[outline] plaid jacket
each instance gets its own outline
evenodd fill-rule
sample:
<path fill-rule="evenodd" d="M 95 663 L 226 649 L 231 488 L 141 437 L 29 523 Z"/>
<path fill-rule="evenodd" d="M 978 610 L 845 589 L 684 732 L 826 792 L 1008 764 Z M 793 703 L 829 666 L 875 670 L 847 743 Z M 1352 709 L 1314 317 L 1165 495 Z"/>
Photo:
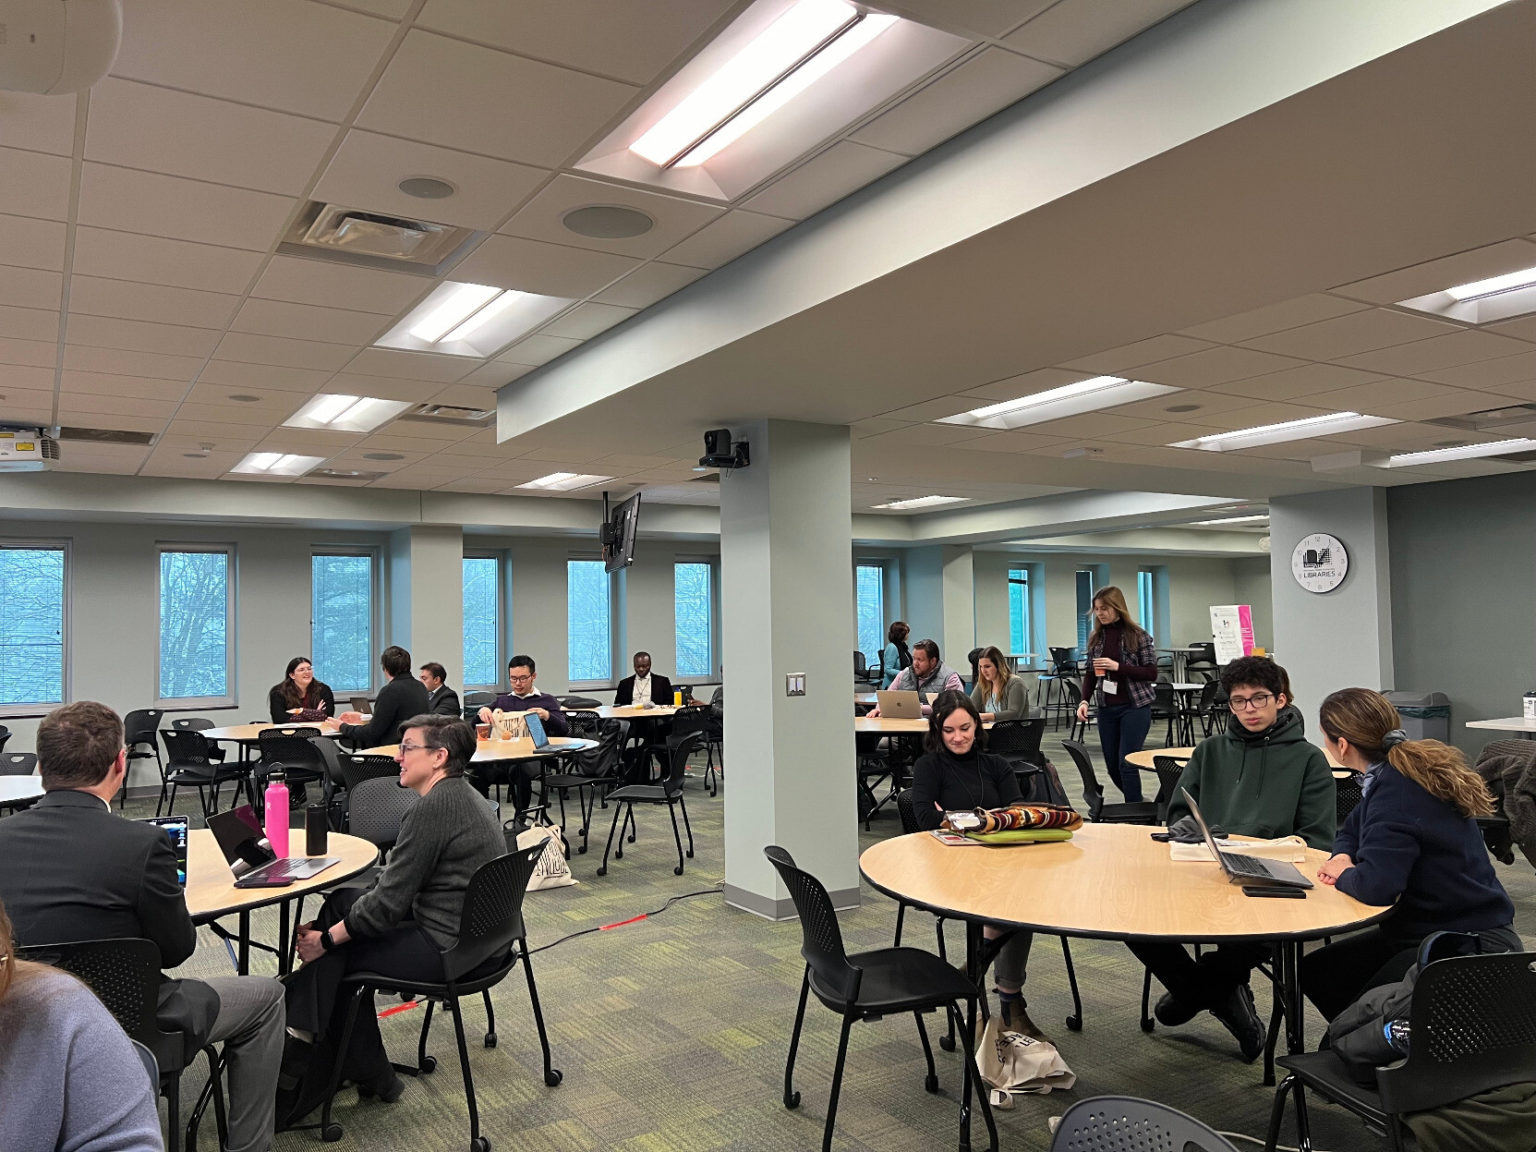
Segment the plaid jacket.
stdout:
<path fill-rule="evenodd" d="M 1152 680 L 1131 679 L 1115 674 L 1110 675 L 1122 685 L 1116 704 L 1127 700 L 1132 707 L 1148 707 L 1153 703 L 1155 696 L 1155 674 Z M 1142 631 L 1140 644 L 1131 650 L 1125 647 L 1126 634 L 1122 630 L 1122 649 L 1118 661 L 1123 665 L 1156 668 L 1157 661 L 1154 638 L 1149 634 Z M 1086 668 L 1091 670 L 1091 660 L 1104 655 L 1102 635 L 1098 641 L 1089 645 Z M 1093 688 L 1099 708 L 1105 705 L 1104 696 L 1095 678 Z M 1090 672 L 1085 670 L 1084 684 L 1086 697 Z"/>

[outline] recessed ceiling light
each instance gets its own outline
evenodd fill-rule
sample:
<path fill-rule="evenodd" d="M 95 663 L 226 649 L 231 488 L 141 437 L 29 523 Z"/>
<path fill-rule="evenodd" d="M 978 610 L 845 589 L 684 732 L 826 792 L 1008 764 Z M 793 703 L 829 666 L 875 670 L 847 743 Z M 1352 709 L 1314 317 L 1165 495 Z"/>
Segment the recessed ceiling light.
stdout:
<path fill-rule="evenodd" d="M 1363 415 L 1353 412 L 1342 412 L 1226 432 L 1173 443 L 1167 446 L 1220 452 L 1332 434 L 1399 423 L 1392 419 Z"/>
<path fill-rule="evenodd" d="M 315 396 L 283 423 L 287 427 L 315 429 L 323 428 L 332 430 L 363 433 L 371 431 L 411 407 L 410 403 L 344 394 L 322 394 Z"/>
<path fill-rule="evenodd" d="M 1186 413 L 1198 410 L 1203 406 L 1196 404 L 1179 404 L 1168 407 L 1165 411 L 1169 413 Z"/>
<path fill-rule="evenodd" d="M 562 217 L 562 225 L 573 233 L 590 238 L 613 239 L 629 238 L 647 233 L 654 227 L 654 220 L 644 212 L 624 206 L 594 205 L 571 210 Z"/>
<path fill-rule="evenodd" d="M 203 451 L 184 452 L 183 457 L 190 459 L 206 459 L 209 454 Z"/>
<path fill-rule="evenodd" d="M 663 168 L 701 165 L 898 22 L 895 16 L 864 12 L 843 0 L 799 0 L 630 146 L 631 151 Z"/>
<path fill-rule="evenodd" d="M 447 181 L 432 177 L 410 177 L 400 181 L 396 187 L 403 193 L 416 198 L 429 199 L 442 199 L 450 197 L 456 193 L 456 187 Z"/>
<path fill-rule="evenodd" d="M 437 342 L 493 299 L 502 294 L 502 288 L 468 283 L 458 283 L 450 286 L 451 290 L 445 293 L 442 301 L 415 324 L 410 331 L 412 336 L 429 344 Z"/>
<path fill-rule="evenodd" d="M 1180 388 L 1111 376 L 1100 376 L 979 408 L 938 421 L 943 423 L 973 425 L 1010 429 L 1081 414 L 1138 400 L 1178 392 Z"/>
<path fill-rule="evenodd" d="M 550 491 L 571 491 L 613 479 L 609 476 L 563 472 L 555 472 L 531 481 L 515 486 L 519 488 Z"/>
<path fill-rule="evenodd" d="M 895 500 L 882 504 L 874 505 L 873 508 L 881 510 L 895 510 L 899 511 L 914 510 L 938 506 L 958 502 L 963 502 L 968 499 L 950 496 L 935 495 L 914 498 Z"/>
<path fill-rule="evenodd" d="M 324 462 L 324 457 L 310 456 L 272 452 L 257 452 L 249 454 L 231 469 L 231 473 L 262 475 L 301 476 Z"/>
<path fill-rule="evenodd" d="M 1385 465 L 1390 468 L 1407 467 L 1536 450 L 1536 439 L 1515 438 L 1501 441 L 1468 444 L 1435 450 L 1392 455 Z"/>
<path fill-rule="evenodd" d="M 458 356 L 486 357 L 532 330 L 572 302 L 568 299 L 539 295 L 487 285 L 458 282 L 440 283 L 416 306 L 374 343 L 378 346 L 413 351 L 435 351 Z"/>
<path fill-rule="evenodd" d="M 404 454 L 400 453 L 384 452 L 370 452 L 364 454 L 364 458 L 373 461 L 397 461 L 405 458 Z"/>
<path fill-rule="evenodd" d="M 1446 293 L 1459 303 L 1536 286 L 1536 267 L 1522 270 L 1480 280 L 1446 289 Z"/>
<path fill-rule="evenodd" d="M 229 394 L 227 398 L 232 402 L 241 403 L 253 403 L 260 402 L 261 397 L 253 394 Z"/>

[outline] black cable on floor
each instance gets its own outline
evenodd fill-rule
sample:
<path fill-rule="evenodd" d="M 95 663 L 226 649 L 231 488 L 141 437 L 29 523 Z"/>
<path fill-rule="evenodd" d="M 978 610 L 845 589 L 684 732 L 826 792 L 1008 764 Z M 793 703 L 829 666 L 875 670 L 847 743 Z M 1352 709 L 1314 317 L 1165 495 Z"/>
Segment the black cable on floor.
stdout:
<path fill-rule="evenodd" d="M 709 889 L 696 891 L 671 897 L 659 908 L 651 912 L 642 913 L 627 919 L 581 930 L 568 934 L 540 947 L 528 950 L 530 955 L 544 951 L 570 940 L 589 934 L 608 931 L 630 924 L 643 921 L 664 911 L 677 901 L 699 896 L 720 893 L 723 889 L 723 882 Z"/>

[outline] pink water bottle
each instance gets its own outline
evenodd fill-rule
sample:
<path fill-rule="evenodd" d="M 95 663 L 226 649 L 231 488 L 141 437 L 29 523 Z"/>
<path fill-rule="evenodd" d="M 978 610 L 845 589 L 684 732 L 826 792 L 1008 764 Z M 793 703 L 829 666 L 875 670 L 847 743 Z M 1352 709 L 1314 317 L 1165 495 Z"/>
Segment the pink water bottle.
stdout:
<path fill-rule="evenodd" d="M 266 835 L 272 850 L 279 859 L 289 856 L 290 804 L 289 790 L 280 771 L 269 774 L 268 783 L 264 794 Z"/>

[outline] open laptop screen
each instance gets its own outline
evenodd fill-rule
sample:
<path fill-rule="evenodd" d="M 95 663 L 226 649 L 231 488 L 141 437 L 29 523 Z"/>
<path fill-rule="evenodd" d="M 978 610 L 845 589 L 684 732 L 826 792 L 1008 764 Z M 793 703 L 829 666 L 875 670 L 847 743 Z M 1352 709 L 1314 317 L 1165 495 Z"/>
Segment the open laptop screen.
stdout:
<path fill-rule="evenodd" d="M 254 868 L 277 859 L 251 806 L 243 805 L 230 811 L 211 814 L 207 820 L 207 826 L 214 833 L 216 840 L 232 871 L 237 878 Z"/>

